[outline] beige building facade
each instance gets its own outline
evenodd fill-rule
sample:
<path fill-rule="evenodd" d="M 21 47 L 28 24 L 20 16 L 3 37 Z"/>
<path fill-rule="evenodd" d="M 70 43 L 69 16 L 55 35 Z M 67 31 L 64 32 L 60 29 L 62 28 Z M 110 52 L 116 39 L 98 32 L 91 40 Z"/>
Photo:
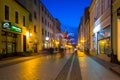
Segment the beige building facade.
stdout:
<path fill-rule="evenodd" d="M 91 39 L 91 54 L 97 55 L 101 54 L 106 56 L 110 56 L 111 52 L 111 0 L 93 0 L 90 7 L 90 25 L 91 33 L 90 31 Z"/>
<path fill-rule="evenodd" d="M 41 1 L 40 4 L 40 20 L 41 18 L 40 22 L 41 24 L 40 25 L 42 29 L 42 45 L 43 47 L 41 48 L 47 48 L 54 47 L 54 41 L 53 43 L 54 37 L 54 30 L 55 32 L 54 23 L 54 18 L 45 6 Z"/>

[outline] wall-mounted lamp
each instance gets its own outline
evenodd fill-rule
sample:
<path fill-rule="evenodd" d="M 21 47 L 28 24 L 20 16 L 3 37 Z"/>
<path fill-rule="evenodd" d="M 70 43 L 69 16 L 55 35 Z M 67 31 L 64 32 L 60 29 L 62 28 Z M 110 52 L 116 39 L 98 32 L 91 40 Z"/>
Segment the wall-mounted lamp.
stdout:
<path fill-rule="evenodd" d="M 26 36 L 27 38 L 32 36 L 32 33 L 30 31 L 30 30 L 26 32 Z"/>
<path fill-rule="evenodd" d="M 48 41 L 49 39 L 49 37 L 47 37 L 44 39 Z"/>

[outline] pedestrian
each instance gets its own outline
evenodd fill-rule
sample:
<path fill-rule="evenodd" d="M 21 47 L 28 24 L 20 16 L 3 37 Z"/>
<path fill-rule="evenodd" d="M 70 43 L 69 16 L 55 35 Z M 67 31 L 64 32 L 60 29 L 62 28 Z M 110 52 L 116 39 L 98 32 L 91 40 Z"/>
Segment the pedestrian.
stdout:
<path fill-rule="evenodd" d="M 2 50 L 2 54 L 6 54 L 6 49 L 4 47 Z"/>

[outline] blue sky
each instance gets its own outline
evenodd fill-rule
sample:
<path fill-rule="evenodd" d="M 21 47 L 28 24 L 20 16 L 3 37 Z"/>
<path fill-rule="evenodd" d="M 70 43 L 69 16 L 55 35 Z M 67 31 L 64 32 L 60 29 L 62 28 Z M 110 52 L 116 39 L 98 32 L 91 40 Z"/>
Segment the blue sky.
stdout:
<path fill-rule="evenodd" d="M 91 0 L 41 0 L 46 7 L 52 15 L 53 17 L 58 18 L 61 24 L 61 26 L 62 30 L 66 30 L 65 29 L 69 32 L 71 32 L 75 33 L 75 36 L 77 40 L 77 31 L 78 31 L 77 29 L 79 25 L 81 16 L 82 16 L 84 12 L 84 8 L 89 6 L 91 2 Z"/>

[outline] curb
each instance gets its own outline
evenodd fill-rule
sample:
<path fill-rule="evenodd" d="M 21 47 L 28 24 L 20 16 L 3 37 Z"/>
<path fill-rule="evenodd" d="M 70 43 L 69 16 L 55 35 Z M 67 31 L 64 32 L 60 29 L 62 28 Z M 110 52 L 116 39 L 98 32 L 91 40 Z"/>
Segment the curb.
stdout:
<path fill-rule="evenodd" d="M 119 77 L 120 75 L 120 67 L 113 67 L 115 68 L 110 67 L 109 69 L 113 72 L 117 74 Z M 115 70 L 116 68 L 117 70 Z M 117 68 L 118 68 L 119 69 L 117 69 Z"/>

